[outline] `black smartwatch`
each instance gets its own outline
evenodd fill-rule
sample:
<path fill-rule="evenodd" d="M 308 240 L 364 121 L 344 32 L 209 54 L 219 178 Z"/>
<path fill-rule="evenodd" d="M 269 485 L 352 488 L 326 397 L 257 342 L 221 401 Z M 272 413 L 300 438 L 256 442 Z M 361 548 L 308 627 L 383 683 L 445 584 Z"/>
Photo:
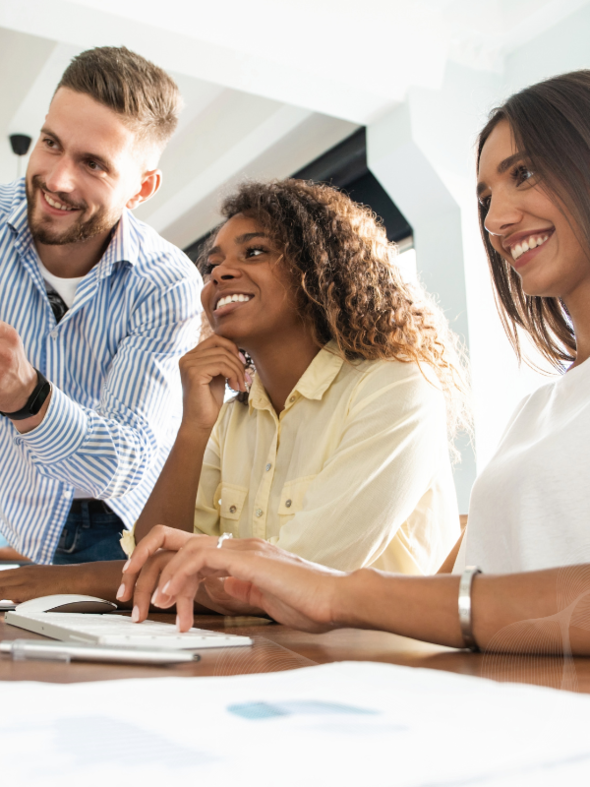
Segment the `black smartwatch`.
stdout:
<path fill-rule="evenodd" d="M 35 369 L 37 376 L 37 384 L 35 388 L 23 408 L 15 412 L 8 413 L 0 411 L 0 415 L 15 421 L 27 419 L 38 414 L 41 408 L 49 395 L 51 390 L 51 386 L 49 382 L 39 370 Z"/>

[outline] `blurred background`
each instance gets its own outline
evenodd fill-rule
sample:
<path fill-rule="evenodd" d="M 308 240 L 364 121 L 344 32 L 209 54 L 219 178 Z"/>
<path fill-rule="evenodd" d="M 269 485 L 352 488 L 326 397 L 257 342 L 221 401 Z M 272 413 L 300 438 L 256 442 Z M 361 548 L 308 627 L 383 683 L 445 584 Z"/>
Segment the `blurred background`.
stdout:
<path fill-rule="evenodd" d="M 583 0 L 251 0 L 216 0 L 0 0 L 0 182 L 12 181 L 27 165 L 12 152 L 8 135 L 20 133 L 36 139 L 57 82 L 70 59 L 82 50 L 101 45 L 127 46 L 165 68 L 178 82 L 186 103 L 180 126 L 160 161 L 165 183 L 156 198 L 137 210 L 137 215 L 194 258 L 200 242 L 220 219 L 217 211 L 221 196 L 244 178 L 280 178 L 293 175 L 333 183 L 383 217 L 390 239 L 399 242 L 401 266 L 409 279 L 416 275 L 437 298 L 456 332 L 462 336 L 471 357 L 476 424 L 474 444 L 464 439 L 459 446 L 463 458 L 455 471 L 461 513 L 466 513 L 474 475 L 487 463 L 518 400 L 547 379 L 541 373 L 518 367 L 497 318 L 478 226 L 475 195 L 474 141 L 491 108 L 517 89 L 557 73 L 590 66 L 590 2 Z"/>

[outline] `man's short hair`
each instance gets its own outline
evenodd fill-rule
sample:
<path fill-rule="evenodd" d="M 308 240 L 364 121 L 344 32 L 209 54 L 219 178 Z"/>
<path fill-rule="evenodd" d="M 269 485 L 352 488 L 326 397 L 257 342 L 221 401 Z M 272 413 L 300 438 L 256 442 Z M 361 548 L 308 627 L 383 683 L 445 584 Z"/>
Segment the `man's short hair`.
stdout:
<path fill-rule="evenodd" d="M 140 138 L 162 150 L 176 128 L 182 104 L 182 99 L 177 85 L 165 71 L 139 55 L 123 47 L 98 47 L 83 52 L 74 58 L 66 69 L 56 90 L 65 88 L 88 95 L 121 116 L 123 121 L 136 131 Z"/>

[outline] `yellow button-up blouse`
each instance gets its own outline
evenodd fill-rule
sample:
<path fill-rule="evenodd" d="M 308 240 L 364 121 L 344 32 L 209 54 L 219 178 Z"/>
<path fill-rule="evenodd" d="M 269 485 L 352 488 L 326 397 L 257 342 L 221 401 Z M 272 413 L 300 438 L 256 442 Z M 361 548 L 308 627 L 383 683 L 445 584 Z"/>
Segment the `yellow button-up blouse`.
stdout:
<path fill-rule="evenodd" d="M 228 531 L 236 537 L 258 537 L 315 562 L 346 571 L 365 566 L 406 573 L 423 574 L 435 572 L 459 536 L 459 521 L 448 450 L 444 396 L 433 374 L 426 378 L 417 365 L 392 361 L 344 361 L 329 344 L 318 353 L 289 396 L 285 408 L 278 417 L 259 379 L 255 376 L 247 404 L 232 400 L 223 405 L 206 450 L 195 510 L 194 532 L 215 535 Z"/>

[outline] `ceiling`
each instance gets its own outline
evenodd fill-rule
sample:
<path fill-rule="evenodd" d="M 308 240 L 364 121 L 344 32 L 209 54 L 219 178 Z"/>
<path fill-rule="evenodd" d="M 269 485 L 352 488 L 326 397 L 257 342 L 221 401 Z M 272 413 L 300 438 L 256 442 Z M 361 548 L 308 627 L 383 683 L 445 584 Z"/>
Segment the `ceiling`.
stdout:
<path fill-rule="evenodd" d="M 215 225 L 220 194 L 244 177 L 287 177 L 364 125 L 371 122 L 402 102 L 410 86 L 439 87 L 448 61 L 484 71 L 501 72 L 506 55 L 586 4 L 588 0 L 323 0 L 226 0 L 214 3 L 191 0 L 0 0 L 0 139 L 0 183 L 15 178 L 17 165 L 6 136 L 18 132 L 36 137 L 57 82 L 72 56 L 92 46 L 124 44 L 164 67 L 178 82 L 186 104 L 178 130 L 162 157 L 163 187 L 155 198 L 136 212 L 177 245 L 186 246 Z"/>

